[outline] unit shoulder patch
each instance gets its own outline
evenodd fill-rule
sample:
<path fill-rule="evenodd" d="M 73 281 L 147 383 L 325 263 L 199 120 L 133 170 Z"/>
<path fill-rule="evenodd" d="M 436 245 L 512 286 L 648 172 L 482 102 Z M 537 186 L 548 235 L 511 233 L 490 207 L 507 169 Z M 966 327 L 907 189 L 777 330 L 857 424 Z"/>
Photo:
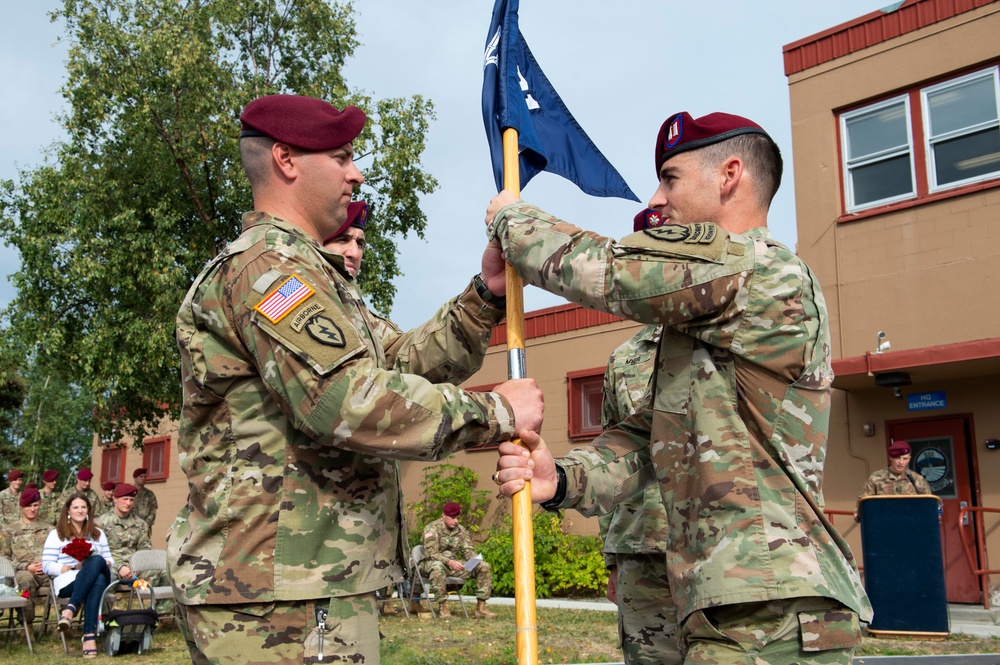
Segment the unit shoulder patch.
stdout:
<path fill-rule="evenodd" d="M 652 250 L 658 255 L 676 256 L 718 263 L 724 262 L 729 243 L 727 234 L 721 231 L 714 223 L 697 223 L 689 225 L 670 224 L 644 229 L 623 238 L 618 245 L 626 249 L 638 248 Z"/>

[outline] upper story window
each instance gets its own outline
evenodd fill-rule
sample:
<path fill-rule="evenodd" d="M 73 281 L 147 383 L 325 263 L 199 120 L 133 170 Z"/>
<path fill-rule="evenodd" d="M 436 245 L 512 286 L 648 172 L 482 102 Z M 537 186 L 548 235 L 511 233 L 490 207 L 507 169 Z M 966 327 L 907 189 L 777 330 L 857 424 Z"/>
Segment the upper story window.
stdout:
<path fill-rule="evenodd" d="M 147 482 L 166 480 L 169 476 L 169 450 L 170 436 L 163 436 L 143 440 L 143 467 L 147 469 Z"/>
<path fill-rule="evenodd" d="M 125 447 L 119 443 L 101 447 L 101 463 L 100 482 L 114 482 L 119 483 L 124 482 L 125 478 L 125 473 L 124 475 L 126 451 Z"/>
<path fill-rule="evenodd" d="M 998 68 L 993 67 L 915 90 L 839 115 L 845 188 L 845 207 L 849 213 L 921 197 L 989 179 L 1000 178 L 1000 111 L 998 87 Z"/>

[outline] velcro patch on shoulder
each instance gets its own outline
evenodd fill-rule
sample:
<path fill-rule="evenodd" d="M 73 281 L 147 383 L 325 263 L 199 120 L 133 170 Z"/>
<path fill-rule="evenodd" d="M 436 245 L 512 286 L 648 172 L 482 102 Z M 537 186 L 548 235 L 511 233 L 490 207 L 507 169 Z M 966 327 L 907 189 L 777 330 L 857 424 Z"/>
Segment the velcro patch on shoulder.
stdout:
<path fill-rule="evenodd" d="M 669 224 L 642 230 L 625 237 L 617 244 L 624 248 L 638 248 L 654 250 L 656 254 L 682 257 L 718 263 L 722 263 L 726 255 L 728 243 L 728 235 L 720 230 L 714 223 L 697 223 L 692 225 Z"/>

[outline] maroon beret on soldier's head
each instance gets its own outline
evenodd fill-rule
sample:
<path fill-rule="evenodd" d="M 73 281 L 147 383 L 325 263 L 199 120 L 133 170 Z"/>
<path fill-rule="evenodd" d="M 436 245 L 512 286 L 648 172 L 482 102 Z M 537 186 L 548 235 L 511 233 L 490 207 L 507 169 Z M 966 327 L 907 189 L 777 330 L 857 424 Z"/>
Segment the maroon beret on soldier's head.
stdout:
<path fill-rule="evenodd" d="M 114 492 L 114 498 L 131 497 L 135 497 L 137 494 L 137 488 L 130 484 L 126 483 L 122 483 L 117 485 Z"/>
<path fill-rule="evenodd" d="M 37 484 L 33 481 L 29 481 L 29 482 L 25 484 L 25 489 L 37 488 Z"/>
<path fill-rule="evenodd" d="M 27 507 L 36 502 L 41 501 L 40 491 L 36 488 L 27 488 L 20 494 L 19 501 L 20 507 Z"/>
<path fill-rule="evenodd" d="M 655 166 L 658 178 L 663 162 L 675 155 L 685 151 L 704 147 L 742 134 L 755 133 L 771 138 L 759 125 L 744 117 L 720 112 L 712 113 L 695 119 L 685 111 L 671 116 L 662 124 L 657 136 L 655 152 Z"/>
<path fill-rule="evenodd" d="M 17 469 L 12 469 L 8 474 L 8 481 L 20 479 L 24 476 L 23 472 Z"/>
<path fill-rule="evenodd" d="M 911 454 L 911 446 L 905 441 L 896 441 L 888 448 L 888 455 L 890 459 L 895 459 L 905 455 Z"/>
<path fill-rule="evenodd" d="M 281 142 L 304 150 L 315 151 L 331 150 L 347 144 L 354 140 L 364 127 L 366 116 L 364 112 L 352 105 L 340 110 L 323 100 L 299 95 L 277 94 L 257 98 L 247 105 L 240 117 L 242 125 L 240 137 L 266 136 Z"/>
<path fill-rule="evenodd" d="M 101 488 L 106 491 L 110 491 L 114 490 L 117 484 L 111 481 L 108 481 L 101 484 Z"/>
<path fill-rule="evenodd" d="M 139 467 L 133 471 L 133 478 L 135 478 L 141 475 L 146 475 L 147 473 L 147 469 L 143 467 Z"/>
<path fill-rule="evenodd" d="M 447 502 L 443 507 L 443 514 L 450 517 L 457 517 L 461 512 L 461 508 L 459 504 L 454 502 Z"/>
<path fill-rule="evenodd" d="M 355 201 L 348 204 L 347 217 L 344 223 L 333 233 L 326 237 L 323 241 L 324 245 L 345 232 L 348 227 L 355 226 L 364 230 L 369 210 L 366 201 Z"/>
<path fill-rule="evenodd" d="M 663 225 L 663 218 L 660 212 L 648 208 L 638 213 L 634 218 L 633 230 L 636 232 L 649 228 L 657 227 Z"/>
<path fill-rule="evenodd" d="M 84 481 L 92 479 L 94 475 L 88 468 L 83 468 L 78 471 L 77 476 L 77 480 Z"/>
<path fill-rule="evenodd" d="M 43 482 L 53 482 L 57 480 L 59 475 L 57 471 L 53 469 L 48 469 L 43 473 L 42 478 Z"/>

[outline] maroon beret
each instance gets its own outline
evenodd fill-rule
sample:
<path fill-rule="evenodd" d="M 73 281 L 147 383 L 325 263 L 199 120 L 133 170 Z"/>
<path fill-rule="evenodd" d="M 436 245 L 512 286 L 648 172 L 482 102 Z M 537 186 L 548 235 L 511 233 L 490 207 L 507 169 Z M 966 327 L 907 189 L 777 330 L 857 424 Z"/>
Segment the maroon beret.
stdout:
<path fill-rule="evenodd" d="M 905 455 L 911 454 L 911 446 L 905 441 L 896 441 L 888 448 L 888 455 L 890 459 L 895 459 Z"/>
<path fill-rule="evenodd" d="M 37 488 L 37 484 L 33 481 L 28 481 L 30 482 L 26 483 L 24 489 Z"/>
<path fill-rule="evenodd" d="M 43 482 L 52 482 L 57 480 L 59 474 L 56 470 L 52 469 L 48 469 L 43 473 L 42 478 Z"/>
<path fill-rule="evenodd" d="M 664 161 L 681 152 L 704 147 L 742 134 L 753 133 L 760 134 L 770 139 L 769 135 L 758 125 L 749 119 L 730 114 L 717 112 L 695 119 L 686 112 L 681 112 L 670 117 L 662 124 L 657 136 L 655 151 L 655 165 L 657 176 Z"/>
<path fill-rule="evenodd" d="M 367 117 L 364 112 L 351 105 L 341 111 L 324 100 L 299 95 L 277 94 L 257 98 L 247 105 L 240 117 L 242 125 L 240 137 L 266 136 L 295 147 L 311 151 L 330 150 L 347 144 L 354 140 L 364 126 Z"/>
<path fill-rule="evenodd" d="M 27 488 L 21 494 L 19 500 L 19 505 L 22 507 L 27 507 L 36 502 L 40 501 L 41 497 L 38 488 Z"/>
<path fill-rule="evenodd" d="M 661 213 L 655 210 L 647 208 L 639 213 L 634 217 L 633 231 L 637 232 L 647 228 L 657 227 L 663 225 L 663 218 Z"/>
<path fill-rule="evenodd" d="M 117 485 L 114 492 L 114 498 L 131 497 L 135 497 L 137 493 L 137 488 L 130 484 L 126 483 L 122 483 Z"/>
<path fill-rule="evenodd" d="M 102 490 L 109 491 L 114 490 L 117 484 L 111 481 L 108 481 L 101 484 Z"/>
<path fill-rule="evenodd" d="M 8 474 L 8 481 L 20 479 L 24 476 L 23 472 L 17 469 L 12 469 Z"/>
<path fill-rule="evenodd" d="M 343 233 L 351 226 L 356 226 L 364 230 L 369 211 L 367 203 L 363 201 L 355 201 L 348 204 L 347 218 L 343 225 L 323 240 L 324 244 L 329 242 Z"/>
<path fill-rule="evenodd" d="M 87 468 L 83 468 L 78 471 L 77 475 L 77 479 L 81 481 L 89 480 L 93 478 L 94 474 Z"/>
<path fill-rule="evenodd" d="M 461 512 L 461 508 L 459 504 L 454 502 L 447 502 L 443 507 L 443 514 L 450 517 L 457 517 Z"/>
<path fill-rule="evenodd" d="M 133 478 L 135 478 L 141 475 L 143 475 L 147 474 L 147 469 L 143 467 L 139 467 L 133 471 Z"/>

